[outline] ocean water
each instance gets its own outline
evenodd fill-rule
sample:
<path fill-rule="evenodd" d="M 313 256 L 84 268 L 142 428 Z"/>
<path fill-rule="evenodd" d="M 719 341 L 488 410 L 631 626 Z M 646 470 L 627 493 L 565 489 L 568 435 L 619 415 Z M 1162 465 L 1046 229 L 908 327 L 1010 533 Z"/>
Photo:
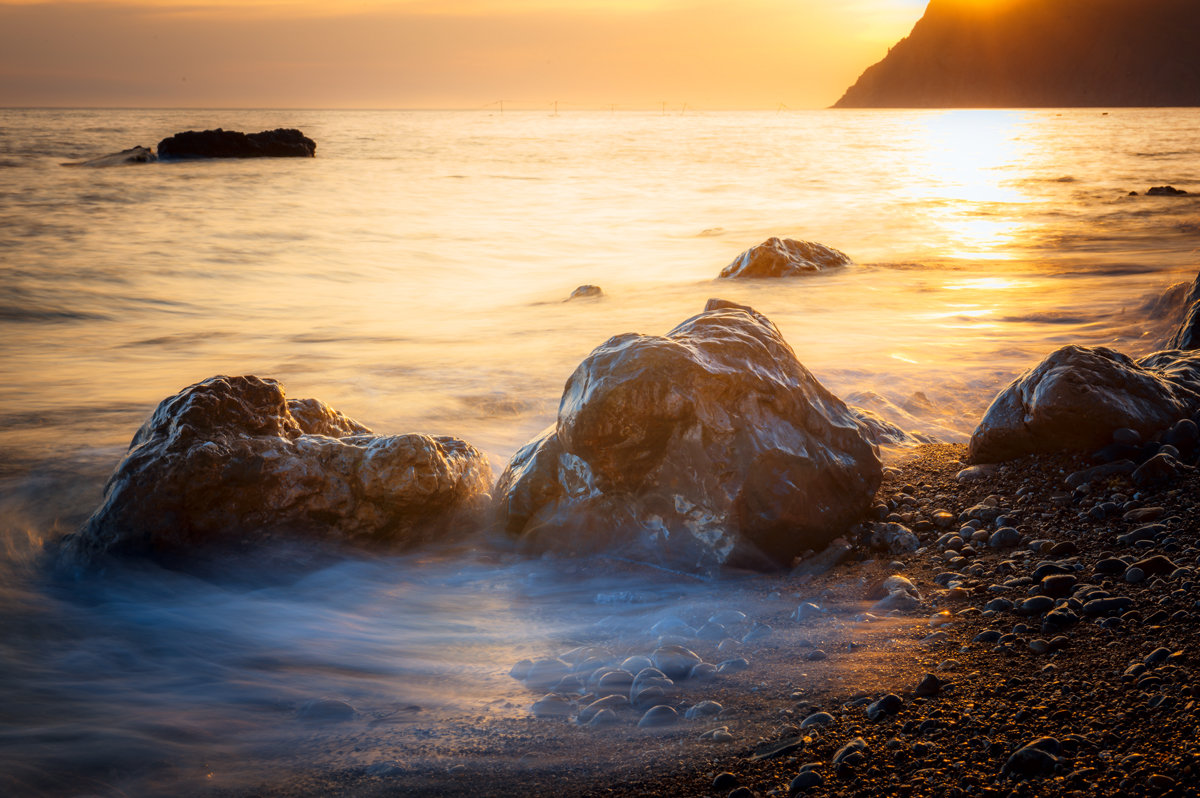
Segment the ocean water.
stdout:
<path fill-rule="evenodd" d="M 909 429 L 949 441 L 964 441 L 998 388 L 1064 343 L 1104 344 L 1138 355 L 1158 347 L 1174 320 L 1149 317 L 1145 303 L 1200 269 L 1200 110 L 832 111 L 769 113 L 548 113 L 0 109 L 0 652 L 0 786 L 28 794 L 199 794 L 219 786 L 238 790 L 308 761 L 346 767 L 387 758 L 369 746 L 337 747 L 296 720 L 306 701 L 333 696 L 376 720 L 419 706 L 435 727 L 446 718 L 522 712 L 523 698 L 505 674 L 515 659 L 552 653 L 605 617 L 636 625 L 746 599 L 743 586 L 699 584 L 685 577 L 518 558 L 477 547 L 373 559 L 339 556 L 314 571 L 279 579 L 216 584 L 140 566 L 80 584 L 62 584 L 46 575 L 40 548 L 85 519 L 134 431 L 160 399 L 215 373 L 278 377 L 293 397 L 319 397 L 383 434 L 413 431 L 461 436 L 488 452 L 498 473 L 514 450 L 554 419 L 562 384 L 588 351 L 619 332 L 664 333 L 717 296 L 752 305 L 776 322 L 801 359 L 832 391 Z M 94 169 L 59 165 L 157 141 L 179 130 L 219 127 L 243 130 L 296 126 L 318 142 L 316 159 L 166 163 Z M 713 279 L 741 251 L 774 235 L 819 241 L 847 252 L 854 266 L 789 281 L 733 282 Z M 1127 196 L 1164 183 L 1194 190 L 1183 198 Z M 599 300 L 563 301 L 581 283 L 604 288 Z"/>

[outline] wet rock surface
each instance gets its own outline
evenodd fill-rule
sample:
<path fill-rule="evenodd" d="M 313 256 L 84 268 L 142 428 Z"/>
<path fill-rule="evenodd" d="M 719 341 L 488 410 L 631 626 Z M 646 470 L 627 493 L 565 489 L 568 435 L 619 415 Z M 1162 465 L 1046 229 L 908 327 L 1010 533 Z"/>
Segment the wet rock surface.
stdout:
<path fill-rule="evenodd" d="M 157 148 L 158 158 L 162 160 L 175 160 L 213 158 L 297 157 L 314 157 L 316 146 L 315 142 L 296 129 L 278 129 L 249 134 L 218 128 L 214 130 L 181 132 L 160 141 Z"/>
<path fill-rule="evenodd" d="M 846 254 L 827 246 L 818 243 L 784 238 L 774 237 L 744 252 L 720 272 L 719 279 L 738 278 L 773 278 L 798 276 L 846 266 L 851 262 Z"/>
<path fill-rule="evenodd" d="M 62 549 L 67 563 L 81 563 L 101 554 L 133 554 L 185 561 L 205 547 L 239 547 L 295 538 L 387 547 L 406 547 L 461 531 L 461 521 L 483 511 L 492 475 L 484 454 L 462 440 L 416 434 L 380 436 L 327 405 L 314 399 L 288 400 L 280 383 L 266 378 L 221 376 L 200 382 L 163 401 L 135 436 L 126 455 L 106 485 L 104 502 L 80 531 L 65 538 Z"/>
<path fill-rule="evenodd" d="M 1187 352 L 1162 351 L 1135 361 L 1123 354 L 1101 347 L 1066 346 L 1049 355 L 1040 365 L 1020 376 L 996 397 L 971 438 L 969 459 L 974 463 L 994 463 L 1030 454 L 1069 451 L 1093 451 L 1113 443 L 1113 434 L 1120 429 L 1129 429 L 1145 438 L 1158 434 L 1200 409 L 1200 358 Z M 1115 444 L 1127 448 L 1113 452 L 1114 456 L 1136 448 L 1127 444 Z"/>
<path fill-rule="evenodd" d="M 515 454 L 497 485 L 502 525 L 531 549 L 584 553 L 604 551 L 703 573 L 728 565 L 759 567 L 785 566 L 806 550 L 819 550 L 865 515 L 882 473 L 877 449 L 865 436 L 855 416 L 801 365 L 774 325 L 751 308 L 711 299 L 705 311 L 662 336 L 627 334 L 614 337 L 591 353 L 568 380 L 560 403 L 557 424 Z"/>

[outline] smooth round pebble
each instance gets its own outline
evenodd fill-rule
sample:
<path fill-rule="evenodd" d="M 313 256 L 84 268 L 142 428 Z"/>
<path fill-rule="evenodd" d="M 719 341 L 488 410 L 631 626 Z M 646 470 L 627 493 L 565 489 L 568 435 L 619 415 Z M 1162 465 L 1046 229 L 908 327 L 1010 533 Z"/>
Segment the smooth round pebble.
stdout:
<path fill-rule="evenodd" d="M 651 728 L 660 727 L 673 724 L 678 720 L 678 712 L 672 707 L 664 705 L 656 705 L 647 710 L 638 723 L 638 728 Z"/>

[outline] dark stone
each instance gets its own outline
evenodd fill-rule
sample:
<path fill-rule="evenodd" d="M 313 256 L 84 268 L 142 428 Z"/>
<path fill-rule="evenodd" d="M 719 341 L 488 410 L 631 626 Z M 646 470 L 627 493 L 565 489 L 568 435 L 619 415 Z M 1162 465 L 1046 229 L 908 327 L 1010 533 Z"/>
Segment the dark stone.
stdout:
<path fill-rule="evenodd" d="M 719 278 L 772 278 L 796 276 L 844 266 L 851 262 L 848 256 L 837 250 L 818 243 L 773 237 L 765 242 L 746 251 L 721 271 Z"/>
<path fill-rule="evenodd" d="M 1119 615 L 1132 608 L 1133 600 L 1127 597 L 1096 598 L 1086 602 L 1082 608 L 1082 613 L 1089 617 L 1106 617 Z"/>
<path fill-rule="evenodd" d="M 556 549 L 582 553 L 605 551 L 705 573 L 732 564 L 763 568 L 786 565 L 809 548 L 818 551 L 866 515 L 883 474 L 877 449 L 866 439 L 854 415 L 802 366 L 773 323 L 748 307 L 711 299 L 705 312 L 682 323 L 664 337 L 630 334 L 614 337 L 591 353 L 568 380 L 560 403 L 557 424 L 515 454 L 496 486 L 504 528 L 534 550 Z"/>
<path fill-rule="evenodd" d="M 1076 583 L 1076 577 L 1068 574 L 1057 574 L 1047 576 L 1041 581 L 1042 591 L 1046 596 L 1058 598 L 1068 596 L 1073 589 Z"/>
<path fill-rule="evenodd" d="M 1093 451 L 1109 443 L 1115 430 L 1128 426 L 1147 437 L 1174 424 L 1178 419 L 1191 415 L 1200 405 L 1200 357 L 1177 351 L 1158 352 L 1136 361 L 1111 349 L 1066 346 L 1049 355 L 1042 363 L 1019 377 L 996 397 L 970 440 L 969 457 L 972 462 L 997 462 L 1031 454 L 1074 450 Z"/>
<path fill-rule="evenodd" d="M 879 720 L 887 716 L 895 714 L 903 707 L 904 703 L 903 699 L 894 693 L 890 693 L 869 704 L 866 710 L 866 714 L 870 720 L 875 721 Z"/>
<path fill-rule="evenodd" d="M 822 785 L 824 780 L 821 774 L 813 770 L 804 770 L 795 776 L 789 784 L 789 794 L 794 795 Z"/>
<path fill-rule="evenodd" d="M 722 772 L 715 777 L 712 783 L 713 790 L 725 793 L 739 786 L 739 782 L 737 778 L 733 773 L 727 772 Z"/>
<path fill-rule="evenodd" d="M 1148 558 L 1137 561 L 1130 566 L 1132 568 L 1139 568 L 1145 574 L 1150 576 L 1170 574 L 1175 571 L 1178 566 L 1168 558 L 1162 555 L 1155 555 Z"/>
<path fill-rule="evenodd" d="M 1149 487 L 1163 484 L 1186 472 L 1193 472 L 1193 468 L 1181 463 L 1174 457 L 1166 453 L 1161 453 L 1152 457 L 1135 470 L 1132 475 L 1134 483 L 1142 487 Z"/>
<path fill-rule="evenodd" d="M 1136 464 L 1131 460 L 1116 460 L 1097 466 L 1072 473 L 1066 478 L 1065 483 L 1067 487 L 1074 488 L 1093 481 L 1131 474 L 1136 470 Z"/>
<path fill-rule="evenodd" d="M 915 695 L 919 697 L 932 697 L 938 695 L 947 683 L 942 680 L 934 674 L 930 673 L 926 673 L 915 689 Z"/>
<path fill-rule="evenodd" d="M 128 452 L 107 483 L 103 504 L 78 532 L 63 539 L 63 551 L 73 565 L 103 554 L 145 555 L 184 565 L 203 547 L 243 548 L 275 539 L 310 538 L 368 546 L 404 547 L 439 539 L 472 526 L 469 522 L 489 504 L 490 468 L 485 454 L 459 439 L 413 434 L 381 437 L 323 403 L 310 399 L 288 400 L 280 383 L 269 379 L 220 376 L 200 382 L 163 401 L 134 437 Z"/>
<path fill-rule="evenodd" d="M 1183 196 L 1188 195 L 1188 191 L 1176 188 L 1168 185 L 1169 186 L 1161 186 L 1151 187 L 1145 192 L 1147 196 Z"/>
<path fill-rule="evenodd" d="M 181 132 L 162 140 L 158 146 L 158 157 L 162 160 L 173 160 L 211 158 L 291 157 L 314 157 L 316 143 L 295 129 L 279 129 L 249 134 L 219 129 L 214 130 Z"/>
<path fill-rule="evenodd" d="M 1014 608 L 1015 614 L 1022 616 L 1039 616 L 1044 614 L 1054 608 L 1056 601 L 1049 596 L 1043 595 L 1029 597 L 1018 604 Z"/>
<path fill-rule="evenodd" d="M 1058 755 L 1061 749 L 1060 741 L 1045 736 L 1030 743 L 1013 753 L 1002 768 L 1001 774 L 1008 777 L 1023 778 L 1044 777 L 1052 774 L 1059 763 Z"/>
<path fill-rule="evenodd" d="M 832 758 L 831 765 L 840 773 L 844 773 L 865 760 L 868 744 L 861 736 L 851 740 L 837 751 Z"/>

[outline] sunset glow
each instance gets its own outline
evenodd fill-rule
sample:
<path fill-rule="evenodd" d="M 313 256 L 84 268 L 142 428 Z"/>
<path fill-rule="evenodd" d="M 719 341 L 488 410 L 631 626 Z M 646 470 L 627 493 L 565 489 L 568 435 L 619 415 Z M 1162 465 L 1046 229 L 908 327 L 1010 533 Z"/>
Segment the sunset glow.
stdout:
<path fill-rule="evenodd" d="M 799 108 L 828 106 L 865 66 L 880 58 L 921 13 L 923 4 L 901 0 L 861 0 L 833 5 L 817 1 L 753 0 L 739 3 L 704 3 L 675 0 L 445 0 L 355 0 L 339 4 L 284 0 L 185 2 L 150 0 L 116 3 L 93 0 L 72 3 L 11 1 L 0 3 L 0 106 L 72 106 L 480 108 L 503 99 L 507 108 L 543 109 L 557 101 L 559 110 L 614 108 Z"/>

